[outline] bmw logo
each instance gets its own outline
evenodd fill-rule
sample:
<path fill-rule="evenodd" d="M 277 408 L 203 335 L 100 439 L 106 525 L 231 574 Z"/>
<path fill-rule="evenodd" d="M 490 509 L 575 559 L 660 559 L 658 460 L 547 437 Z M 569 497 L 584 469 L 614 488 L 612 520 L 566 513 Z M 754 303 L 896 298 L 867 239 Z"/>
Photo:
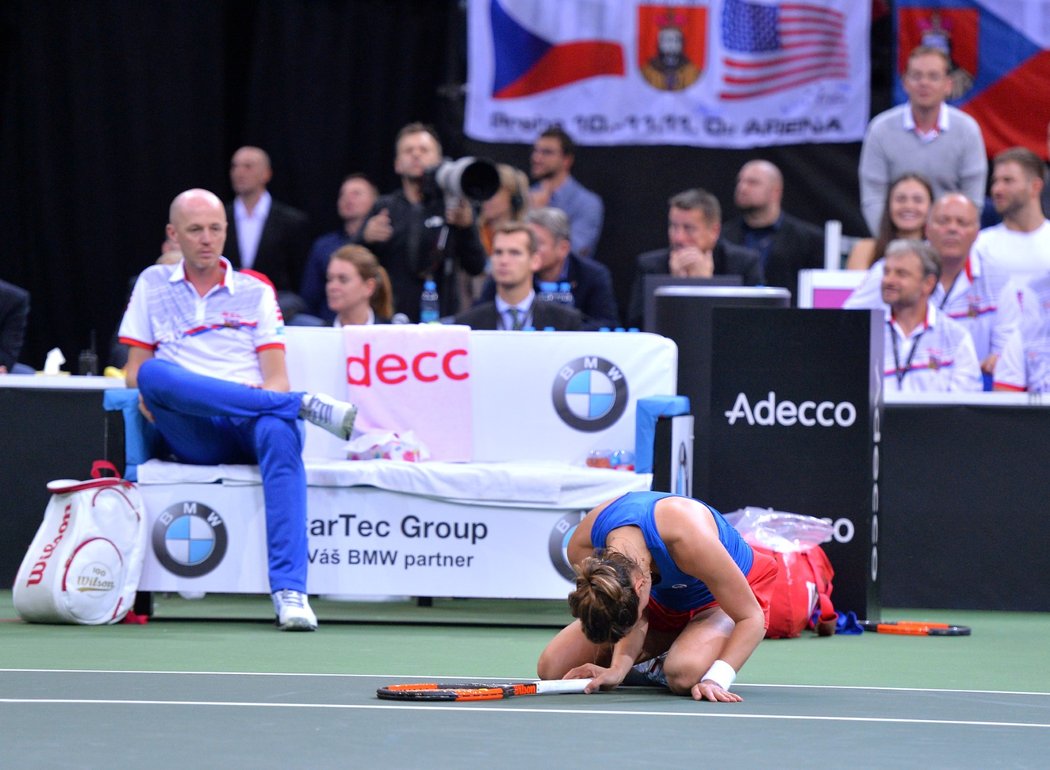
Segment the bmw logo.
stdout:
<path fill-rule="evenodd" d="M 614 364 L 597 356 L 584 356 L 568 363 L 559 370 L 552 389 L 552 397 L 555 409 L 560 418 L 571 427 L 584 432 L 597 432 L 612 426 L 623 414 L 628 404 L 628 386 L 624 373 Z"/>
<path fill-rule="evenodd" d="M 574 581 L 576 576 L 567 556 L 567 546 L 570 538 L 575 529 L 586 513 L 581 511 L 566 514 L 558 520 L 552 529 L 549 540 L 549 553 L 552 564 L 559 573 L 568 580 Z"/>
<path fill-rule="evenodd" d="M 158 516 L 152 531 L 152 544 L 154 553 L 161 564 L 173 574 L 184 577 L 199 577 L 212 571 L 222 560 L 227 550 L 228 535 L 222 516 L 201 502 L 185 501 L 171 505 Z"/>

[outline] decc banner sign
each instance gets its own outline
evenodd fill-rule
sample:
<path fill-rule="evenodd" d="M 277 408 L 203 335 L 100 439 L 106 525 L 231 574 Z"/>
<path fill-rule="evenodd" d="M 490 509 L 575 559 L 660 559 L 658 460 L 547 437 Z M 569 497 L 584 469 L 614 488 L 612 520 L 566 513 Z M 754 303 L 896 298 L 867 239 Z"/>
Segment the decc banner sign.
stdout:
<path fill-rule="evenodd" d="M 732 148 L 816 142 L 861 141 L 869 117 L 869 4 L 845 0 L 810 0 L 801 4 L 766 0 L 712 0 L 708 2 L 649 3 L 636 0 L 469 0 L 466 133 L 474 139 L 492 142 L 531 142 L 548 124 L 561 124 L 578 143 L 587 145 L 666 144 Z"/>

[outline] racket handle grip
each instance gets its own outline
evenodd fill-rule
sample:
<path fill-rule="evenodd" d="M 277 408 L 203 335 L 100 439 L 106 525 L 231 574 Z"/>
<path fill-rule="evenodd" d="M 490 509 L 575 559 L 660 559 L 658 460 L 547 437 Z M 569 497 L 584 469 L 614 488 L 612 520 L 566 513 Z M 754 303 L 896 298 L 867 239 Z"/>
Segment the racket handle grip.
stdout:
<path fill-rule="evenodd" d="M 536 694 L 576 694 L 583 693 L 585 688 L 593 680 L 589 679 L 571 679 L 567 680 L 545 680 L 536 682 Z"/>

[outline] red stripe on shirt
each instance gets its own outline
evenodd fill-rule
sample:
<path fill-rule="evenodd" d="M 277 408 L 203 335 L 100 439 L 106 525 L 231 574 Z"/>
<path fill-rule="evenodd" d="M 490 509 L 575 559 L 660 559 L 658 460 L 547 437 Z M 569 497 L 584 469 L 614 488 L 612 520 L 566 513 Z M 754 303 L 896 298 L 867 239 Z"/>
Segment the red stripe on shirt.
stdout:
<path fill-rule="evenodd" d="M 157 350 L 157 345 L 147 343 L 131 338 L 123 337 L 119 337 L 118 340 L 120 343 L 152 351 Z"/>

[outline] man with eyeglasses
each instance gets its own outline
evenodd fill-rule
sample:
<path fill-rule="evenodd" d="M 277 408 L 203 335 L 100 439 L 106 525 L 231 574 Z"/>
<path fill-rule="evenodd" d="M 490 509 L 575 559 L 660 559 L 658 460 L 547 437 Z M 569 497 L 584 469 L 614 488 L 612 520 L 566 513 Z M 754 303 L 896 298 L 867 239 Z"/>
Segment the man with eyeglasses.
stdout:
<path fill-rule="evenodd" d="M 572 246 L 578 256 L 595 259 L 598 243 L 603 225 L 604 205 L 600 196 L 583 186 L 571 173 L 576 153 L 574 141 L 560 125 L 553 125 L 542 132 L 535 141 L 530 158 L 530 173 L 534 183 L 530 189 L 530 208 L 554 207 L 564 211 L 570 220 Z"/>
<path fill-rule="evenodd" d="M 973 201 L 980 209 L 983 205 L 988 168 L 985 146 L 979 125 L 971 116 L 945 103 L 952 91 L 951 60 L 943 49 L 920 45 L 910 53 L 903 81 L 909 102 L 890 109 L 874 117 L 869 124 L 862 146 L 859 167 L 861 206 L 865 220 L 873 234 L 877 233 L 888 186 L 892 180 L 905 172 L 923 173 L 933 184 L 935 199 L 948 192 L 961 192 Z"/>

